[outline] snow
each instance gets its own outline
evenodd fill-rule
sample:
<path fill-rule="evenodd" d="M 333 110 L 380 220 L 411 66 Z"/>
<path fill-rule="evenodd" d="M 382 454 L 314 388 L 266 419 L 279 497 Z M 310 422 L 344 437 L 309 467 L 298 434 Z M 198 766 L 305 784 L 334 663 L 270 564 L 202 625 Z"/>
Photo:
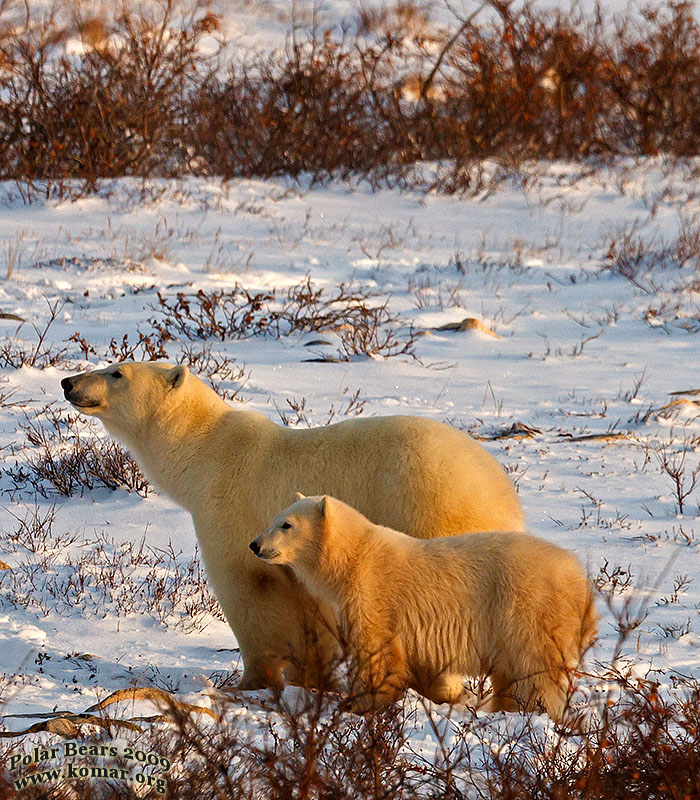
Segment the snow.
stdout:
<path fill-rule="evenodd" d="M 212 0 L 209 5 L 221 20 L 221 32 L 238 52 L 283 49 L 290 39 L 290 31 L 294 25 L 298 31 L 309 31 L 314 23 L 320 28 L 329 28 L 339 31 L 343 29 L 357 31 L 360 9 L 371 11 L 391 10 L 395 4 L 381 0 L 369 0 L 360 4 L 351 0 L 326 0 L 322 2 L 297 2 L 292 5 L 275 3 L 270 0 Z M 450 2 L 428 0 L 414 4 L 419 9 L 428 11 L 429 25 L 416 23 L 416 27 L 422 35 L 429 37 L 431 33 L 454 29 L 477 11 L 476 21 L 482 22 L 496 15 L 477 0 L 461 0 Z M 640 20 L 642 11 L 648 6 L 659 6 L 659 2 L 644 3 L 639 0 L 609 0 L 604 4 L 603 11 L 607 18 L 617 17 Z M 534 4 L 536 9 L 570 9 L 573 4 L 563 0 L 540 0 Z M 574 5 L 589 16 L 597 9 L 595 0 L 584 0 Z M 511 6 L 511 12 L 516 16 L 524 3 L 518 0 Z M 380 25 L 377 32 L 381 34 L 384 30 Z"/>
<path fill-rule="evenodd" d="M 670 670 L 697 675 L 700 640 L 700 482 L 679 510 L 671 478 L 660 466 L 663 454 L 684 464 L 687 486 L 698 463 L 700 400 L 689 391 L 700 389 L 700 253 L 683 265 L 666 254 L 685 226 L 698 220 L 700 182 L 691 168 L 651 159 L 584 173 L 580 166 L 564 163 L 532 165 L 527 181 L 503 183 L 490 195 L 468 199 L 336 184 L 311 188 L 285 180 L 239 180 L 223 186 L 214 180 L 113 181 L 91 198 L 22 205 L 12 184 L 0 186 L 0 254 L 16 253 L 11 274 L 0 280 L 0 311 L 26 320 L 0 319 L 0 364 L 7 344 L 31 352 L 54 312 L 40 351 L 66 352 L 51 366 L 42 355 L 34 365 L 0 367 L 1 558 L 10 568 L 0 572 L 0 660 L 6 715 L 66 709 L 80 711 L 119 687 L 151 685 L 174 690 L 202 705 L 209 687 L 241 669 L 235 641 L 227 625 L 211 611 L 202 612 L 191 630 L 181 608 L 160 622 L 141 605 L 120 612 L 119 600 L 88 592 L 71 607 L 51 594 L 74 560 L 106 541 L 101 576 L 111 556 L 143 541 L 160 553 L 172 545 L 175 563 L 186 565 L 197 553 L 190 516 L 153 490 L 146 496 L 101 487 L 63 498 L 44 485 L 44 496 L 11 476 L 38 451 L 25 435 L 27 421 L 71 413 L 60 392 L 61 377 L 110 362 L 109 345 L 149 332 L 160 292 L 166 296 L 242 286 L 251 291 L 288 288 L 309 276 L 315 285 L 331 290 L 342 282 L 374 290 L 408 324 L 421 331 L 473 316 L 496 334 L 430 330 L 416 340 L 416 357 L 368 358 L 336 363 L 309 362 L 309 339 L 336 339 L 326 333 L 208 342 L 214 355 L 227 354 L 245 371 L 241 381 L 219 376 L 220 385 L 248 407 L 279 421 L 295 403 L 312 425 L 342 418 L 350 398 L 358 391 L 363 414 L 417 414 L 450 423 L 482 438 L 518 424 L 535 429 L 535 435 L 482 440 L 515 482 L 532 532 L 576 552 L 594 580 L 603 568 L 634 586 L 612 596 L 616 608 L 636 591 L 647 615 L 619 655 L 615 620 L 601 599 L 600 639 L 589 658 L 592 686 L 615 655 L 635 675 L 653 673 L 665 684 Z M 277 46 L 289 20 L 278 18 L 275 4 L 255 3 L 235 19 L 243 43 Z M 611 269 L 610 246 L 632 230 L 660 256 L 635 284 Z M 47 514 L 55 504 L 52 538 L 35 554 L 10 535 L 27 514 Z M 416 704 L 418 720 L 411 744 L 428 748 L 422 705 Z M 149 566 L 135 564 L 126 587 L 141 586 Z M 104 436 L 99 425 L 79 422 L 85 440 Z M 23 716 L 6 716 L 3 725 L 16 731 L 30 723 Z M 350 3 L 327 4 L 337 18 L 352 11 Z M 72 338 L 76 332 L 93 349 L 86 355 Z M 173 342 L 166 349 L 176 359 L 183 343 Z M 334 344 L 310 349 L 333 353 Z M 35 600 L 23 602 L 17 587 Z"/>

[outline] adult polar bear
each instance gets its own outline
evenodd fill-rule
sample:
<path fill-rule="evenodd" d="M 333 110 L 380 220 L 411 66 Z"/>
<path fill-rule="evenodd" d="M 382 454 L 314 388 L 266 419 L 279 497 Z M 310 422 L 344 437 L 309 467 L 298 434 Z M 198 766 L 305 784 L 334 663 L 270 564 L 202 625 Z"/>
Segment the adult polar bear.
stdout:
<path fill-rule="evenodd" d="M 320 609 L 288 570 L 267 566 L 254 557 L 247 545 L 299 491 L 308 495 L 330 494 L 353 506 L 372 521 L 424 539 L 473 531 L 524 530 L 523 516 L 513 487 L 496 461 L 467 435 L 432 420 L 406 416 L 357 419 L 319 428 L 303 430 L 284 428 L 258 413 L 230 408 L 215 392 L 181 366 L 150 362 L 124 363 L 67 378 L 61 382 L 67 400 L 84 413 L 100 418 L 108 432 L 127 447 L 151 481 L 192 515 L 207 573 L 217 598 L 238 641 L 245 668 L 239 688 L 250 689 L 292 683 L 315 685 L 319 681 L 318 666 L 331 662 L 337 644 L 327 621 L 331 609 Z M 308 645 L 311 632 L 317 644 L 311 651 Z"/>

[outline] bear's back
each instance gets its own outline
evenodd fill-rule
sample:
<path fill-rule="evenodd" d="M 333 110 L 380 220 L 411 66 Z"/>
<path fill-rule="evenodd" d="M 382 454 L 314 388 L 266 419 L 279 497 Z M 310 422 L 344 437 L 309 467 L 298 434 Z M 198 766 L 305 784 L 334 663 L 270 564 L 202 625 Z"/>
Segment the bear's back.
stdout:
<path fill-rule="evenodd" d="M 288 461 L 298 465 L 297 478 L 302 494 L 330 494 L 356 508 L 373 522 L 397 529 L 419 538 L 428 538 L 438 535 L 450 536 L 467 531 L 505 529 L 524 530 L 524 520 L 517 497 L 509 480 L 495 459 L 480 445 L 465 434 L 447 425 L 425 418 L 401 415 L 350 420 L 324 427 L 304 430 L 284 430 L 280 437 Z"/>

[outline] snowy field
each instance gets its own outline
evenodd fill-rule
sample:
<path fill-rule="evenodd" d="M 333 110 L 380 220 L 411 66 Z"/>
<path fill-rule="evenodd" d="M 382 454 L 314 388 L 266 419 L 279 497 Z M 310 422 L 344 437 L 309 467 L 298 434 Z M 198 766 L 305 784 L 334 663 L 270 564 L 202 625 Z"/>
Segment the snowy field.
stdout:
<path fill-rule="evenodd" d="M 618 610 L 633 597 L 632 611 L 644 608 L 617 661 L 634 676 L 650 675 L 667 686 L 674 672 L 697 675 L 700 649 L 699 463 L 700 419 L 700 178 L 651 160 L 589 175 L 568 164 L 541 165 L 523 184 L 504 183 L 488 196 L 466 199 L 332 186 L 310 189 L 283 181 L 153 183 L 144 197 L 140 183 L 124 180 L 109 185 L 101 195 L 73 202 L 20 203 L 11 185 L 0 188 L 0 252 L 6 260 L 0 287 L 0 434 L 2 510 L 0 534 L 0 655 L 5 729 L 20 731 L 51 710 L 82 711 L 119 688 L 160 687 L 198 705 L 209 705 L 211 689 L 236 679 L 241 667 L 233 635 L 217 613 L 196 563 L 196 539 L 189 516 L 156 492 L 76 484 L 60 490 L 36 467 L 104 436 L 100 424 L 79 420 L 61 397 L 60 378 L 115 361 L 163 321 L 162 300 L 243 287 L 250 293 L 278 290 L 273 305 L 307 278 L 329 298 L 341 283 L 372 292 L 371 304 L 389 303 L 385 329 L 414 345 L 414 355 L 343 356 L 341 330 L 200 341 L 178 334 L 163 346 L 172 360 L 187 359 L 232 402 L 292 425 L 320 425 L 354 415 L 415 414 L 450 423 L 478 438 L 506 469 L 517 488 L 532 533 L 575 551 L 601 590 L 599 640 L 588 658 L 585 685 L 593 687 L 614 656 L 619 629 L 605 598 Z M 434 330 L 467 317 L 482 323 L 466 330 Z M 425 721 L 421 710 L 412 740 L 420 751 Z"/>
<path fill-rule="evenodd" d="M 208 4 L 223 21 L 222 33 L 237 49 L 252 50 L 282 48 L 289 39 L 289 31 L 294 26 L 301 30 L 307 29 L 315 24 L 321 27 L 334 27 L 355 31 L 363 12 L 376 19 L 383 17 L 382 11 L 389 10 L 383 25 L 391 25 L 392 18 L 391 9 L 400 5 L 382 0 L 368 0 L 359 4 L 353 0 L 326 0 L 322 2 L 299 2 L 281 3 L 274 0 L 214 0 Z M 429 24 L 422 23 L 412 32 L 427 34 L 453 28 L 477 10 L 481 19 L 487 18 L 489 13 L 477 0 L 459 0 L 447 3 L 438 0 L 434 2 L 405 3 L 426 13 Z M 640 10 L 650 4 L 631 0 L 609 0 L 604 5 L 605 13 L 636 17 Z M 542 0 L 534 4 L 537 9 L 554 8 L 568 9 L 571 5 L 565 0 Z M 576 5 L 588 13 L 596 7 L 594 0 L 584 0 Z M 514 12 L 523 4 L 517 0 L 511 5 Z M 381 23 L 377 28 L 381 33 Z"/>
<path fill-rule="evenodd" d="M 408 42 L 415 36 L 427 38 L 422 46 L 431 51 L 430 39 L 435 36 L 434 53 L 438 53 L 441 45 L 436 42 L 447 32 L 451 32 L 470 16 L 482 23 L 495 15 L 485 5 L 475 0 L 459 0 L 450 3 L 443 0 L 411 0 L 403 4 L 377 0 L 369 0 L 359 3 L 354 0 L 291 0 L 287 3 L 276 0 L 202 0 L 198 3 L 187 0 L 171 0 L 174 18 L 186 18 L 194 6 L 210 10 L 218 17 L 220 24 L 217 31 L 202 41 L 203 52 L 213 52 L 222 40 L 228 44 L 227 52 L 242 55 L 290 48 L 292 29 L 301 36 L 315 27 L 319 30 L 332 29 L 335 35 L 360 33 L 362 37 L 402 32 Z M 84 53 L 84 45 L 74 24 L 76 8 L 83 18 L 107 19 L 120 12 L 120 4 L 94 3 L 86 5 L 73 0 L 33 0 L 29 5 L 34 19 L 53 17 L 59 25 L 66 25 L 65 51 L 70 54 Z M 648 3 L 641 0 L 608 0 L 601 8 L 606 18 L 640 20 L 642 11 L 650 6 L 661 5 L 660 1 Z M 590 16 L 598 4 L 593 0 L 579 0 L 573 4 L 566 0 L 539 0 L 532 5 L 538 10 L 553 9 L 571 10 L 572 6 L 578 11 Z M 130 7 L 146 9 L 164 7 L 167 0 L 131 0 Z M 7 5 L 6 13 L 12 9 L 18 24 L 22 25 L 26 10 L 24 4 Z M 512 0 L 510 8 L 515 15 L 523 5 L 522 0 Z"/>

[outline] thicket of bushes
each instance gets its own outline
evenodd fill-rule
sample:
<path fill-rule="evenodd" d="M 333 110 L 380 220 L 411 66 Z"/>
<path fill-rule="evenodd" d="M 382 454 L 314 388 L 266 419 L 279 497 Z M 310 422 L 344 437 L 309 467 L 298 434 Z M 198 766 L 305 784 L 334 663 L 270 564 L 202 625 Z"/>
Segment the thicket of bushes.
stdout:
<path fill-rule="evenodd" d="M 163 706 L 160 723 L 170 720 L 169 726 L 150 725 L 142 717 L 134 721 L 144 732 L 131 731 L 128 735 L 140 749 L 168 757 L 174 767 L 167 773 L 154 773 L 165 780 L 167 798 L 213 800 L 496 800 L 691 800 L 700 796 L 700 750 L 698 743 L 700 700 L 697 683 L 679 675 L 673 698 L 665 695 L 653 681 L 619 677 L 619 695 L 601 695 L 599 722 L 585 733 L 541 727 L 537 718 L 511 715 L 512 728 L 499 730 L 486 715 L 476 717 L 455 708 L 449 718 L 434 713 L 421 732 L 421 743 L 411 738 L 417 715 L 408 704 L 363 717 L 348 713 L 346 701 L 326 693 L 288 694 L 272 699 L 233 695 L 214 707 L 225 714 L 224 721 L 214 722 L 207 716 L 193 715 L 176 700 Z M 75 781 L 29 786 L 20 795 L 28 800 L 133 798 L 135 789 L 120 782 Z M 110 745 L 113 736 L 124 736 L 125 721 L 103 718 L 97 738 Z M 0 773 L 0 798 L 16 797 L 12 780 L 30 770 Z M 0 757 L 26 750 L 36 742 L 30 738 L 20 744 L 16 738 L 0 744 Z M 94 743 L 95 728 L 78 719 L 87 742 Z M 153 798 L 163 796 L 153 788 L 138 795 Z M 245 717 L 236 711 L 241 702 L 252 712 Z M 130 772 L 134 763 L 121 763 Z"/>
<path fill-rule="evenodd" d="M 93 190 L 101 179 L 125 175 L 147 177 L 193 174 L 238 177 L 310 174 L 315 180 L 359 175 L 376 184 L 402 184 L 452 191 L 475 189 L 477 166 L 485 157 L 514 168 L 525 159 L 598 157 L 666 153 L 681 157 L 700 154 L 700 31 L 690 3 L 673 0 L 630 23 L 601 18 L 601 13 L 546 11 L 530 5 L 515 13 L 503 0 L 489 0 L 487 9 L 449 31 L 433 31 L 430 37 L 401 30 L 377 30 L 374 35 L 320 30 L 292 42 L 284 53 L 261 53 L 251 59 L 229 50 L 225 68 L 218 53 L 207 55 L 201 40 L 216 34 L 219 23 L 214 14 L 195 11 L 184 19 L 175 15 L 173 0 L 164 0 L 155 13 L 125 9 L 109 25 L 93 18 L 75 21 L 85 49 L 82 55 L 65 55 L 63 33 L 52 20 L 9 26 L 10 2 L 0 5 L 0 178 L 17 181 L 25 196 Z M 426 177 L 413 167 L 423 160 L 443 162 L 439 174 Z"/>

